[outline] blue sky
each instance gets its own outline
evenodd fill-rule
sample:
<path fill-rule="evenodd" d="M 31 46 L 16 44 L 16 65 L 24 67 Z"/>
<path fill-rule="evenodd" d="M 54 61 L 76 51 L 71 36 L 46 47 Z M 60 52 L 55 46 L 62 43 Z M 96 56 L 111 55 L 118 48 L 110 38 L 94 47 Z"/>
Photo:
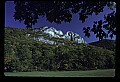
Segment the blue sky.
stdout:
<path fill-rule="evenodd" d="M 87 43 L 91 42 L 98 41 L 98 38 L 95 38 L 95 36 L 92 32 L 90 38 L 85 37 L 82 29 L 84 29 L 82 28 L 88 26 L 92 27 L 93 23 L 93 21 L 97 21 L 101 19 L 103 20 L 104 13 L 105 14 L 109 13 L 112 11 L 110 10 L 106 7 L 105 6 L 104 11 L 103 13 L 99 13 L 99 15 L 97 15 L 97 16 L 93 14 L 92 16 L 89 16 L 85 23 L 83 23 L 80 21 L 79 20 L 79 14 L 73 14 L 72 21 L 70 23 L 66 23 L 62 22 L 61 24 L 51 23 L 48 21 L 47 21 L 45 17 L 41 18 L 43 17 L 39 17 L 38 21 L 33 27 L 33 28 L 45 26 L 50 26 L 56 28 L 57 30 L 61 30 L 64 34 L 65 33 L 68 31 L 72 31 L 78 34 L 83 38 L 84 38 L 84 39 Z M 5 26 L 8 26 L 16 28 L 16 27 L 19 28 L 26 28 L 26 24 L 25 26 L 23 22 L 20 23 L 18 20 L 16 22 L 13 17 L 14 13 L 15 9 L 14 11 L 14 6 L 15 6 L 13 1 L 6 1 L 5 6 Z M 115 39 L 115 38 L 116 37 L 112 38 Z M 109 37 L 108 39 L 110 39 Z"/>

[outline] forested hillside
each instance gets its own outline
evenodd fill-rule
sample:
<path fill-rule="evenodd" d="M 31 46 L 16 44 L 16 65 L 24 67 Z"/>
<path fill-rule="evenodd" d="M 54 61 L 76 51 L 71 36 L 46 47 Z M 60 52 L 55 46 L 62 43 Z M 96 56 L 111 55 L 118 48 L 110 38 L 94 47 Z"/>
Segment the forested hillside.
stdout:
<path fill-rule="evenodd" d="M 4 70 L 7 71 L 42 71 L 61 70 L 80 70 L 99 69 L 103 69 L 114 68 L 115 64 L 115 58 L 114 60 L 115 55 L 116 54 L 112 51 L 98 47 L 83 43 L 79 44 L 74 43 L 73 41 L 69 41 L 61 39 L 51 38 L 49 39 L 54 40 L 55 40 L 63 42 L 63 41 L 66 43 L 64 44 L 50 44 L 39 41 L 33 39 L 33 37 L 28 37 L 25 35 L 29 32 L 30 34 L 30 30 L 26 29 L 14 28 L 10 27 L 6 27 L 5 29 L 4 48 Z"/>
<path fill-rule="evenodd" d="M 90 43 L 88 44 L 93 45 L 98 47 L 102 47 L 103 49 L 107 49 L 115 52 L 116 47 L 115 42 L 115 40 L 104 39 L 104 40 Z"/>

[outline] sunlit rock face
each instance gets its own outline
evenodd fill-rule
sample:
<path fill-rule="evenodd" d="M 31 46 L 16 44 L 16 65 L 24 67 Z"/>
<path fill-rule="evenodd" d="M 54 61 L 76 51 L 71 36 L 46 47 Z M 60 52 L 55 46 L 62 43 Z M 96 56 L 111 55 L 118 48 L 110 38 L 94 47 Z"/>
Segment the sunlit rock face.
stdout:
<path fill-rule="evenodd" d="M 43 37 L 37 37 L 33 39 L 40 41 L 41 41 L 45 43 L 54 44 L 56 44 L 56 42 L 51 40 L 49 40 Z"/>
<path fill-rule="evenodd" d="M 44 37 L 43 35 L 42 37 L 42 34 L 46 34 L 50 36 L 48 37 L 54 37 L 60 39 L 58 38 L 62 38 L 66 40 L 74 41 L 78 43 L 86 43 L 86 41 L 84 41 L 84 39 L 80 37 L 80 35 L 71 31 L 66 32 L 68 33 L 63 34 L 63 32 L 59 30 L 54 29 L 56 28 L 46 26 L 45 27 L 37 28 L 33 29 L 33 32 L 37 32 L 40 34 L 37 34 L 41 36 L 34 37 L 34 39 L 40 41 L 51 44 L 56 44 L 56 42 L 52 40 L 48 40 L 50 39 Z M 27 34 L 28 38 L 30 35 L 31 34 Z M 63 42 L 63 44 L 64 44 L 64 43 Z"/>
<path fill-rule="evenodd" d="M 45 28 L 44 26 L 42 30 L 45 34 L 46 33 L 53 37 L 60 38 L 61 38 L 60 35 L 63 35 L 62 31 L 59 31 L 52 27 L 49 27 L 45 26 Z"/>
<path fill-rule="evenodd" d="M 80 37 L 79 34 L 75 33 L 71 31 L 68 31 L 62 38 L 66 39 L 77 42 L 78 43 L 86 43 L 83 38 Z"/>

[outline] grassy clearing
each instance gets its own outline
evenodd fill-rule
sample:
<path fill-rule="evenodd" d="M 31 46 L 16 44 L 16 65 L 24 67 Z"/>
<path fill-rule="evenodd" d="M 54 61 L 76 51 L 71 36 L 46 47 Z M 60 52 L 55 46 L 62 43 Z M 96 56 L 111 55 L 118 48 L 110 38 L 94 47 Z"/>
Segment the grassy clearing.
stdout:
<path fill-rule="evenodd" d="M 54 71 L 42 72 L 38 71 L 34 72 L 6 72 L 4 73 L 6 77 L 7 76 L 16 76 L 29 77 L 29 76 L 32 77 L 114 77 L 115 75 L 115 69 L 106 69 L 102 70 L 95 70 L 81 71 Z"/>

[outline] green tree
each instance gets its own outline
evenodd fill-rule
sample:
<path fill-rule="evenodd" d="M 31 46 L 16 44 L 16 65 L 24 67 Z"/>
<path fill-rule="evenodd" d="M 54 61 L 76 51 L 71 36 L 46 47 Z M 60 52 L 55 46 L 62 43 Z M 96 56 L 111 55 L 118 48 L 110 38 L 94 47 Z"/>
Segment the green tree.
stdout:
<path fill-rule="evenodd" d="M 21 45 L 17 46 L 17 51 L 16 55 L 19 59 L 20 63 L 20 66 L 21 70 L 19 71 L 30 71 L 31 67 L 31 65 L 32 59 L 31 61 L 32 57 L 32 53 L 29 48 L 29 46 L 24 44 L 24 45 L 19 44 Z"/>
<path fill-rule="evenodd" d="M 12 44 L 11 46 L 9 43 L 11 41 L 5 41 L 4 48 L 5 52 L 4 53 L 4 70 L 7 71 L 15 71 L 16 69 L 16 64 L 17 66 L 16 62 L 17 64 L 17 59 L 15 53 L 15 51 Z"/>
<path fill-rule="evenodd" d="M 43 60 L 42 53 L 39 51 L 41 50 L 35 49 L 35 51 L 32 50 L 32 60 L 33 68 L 37 71 L 41 70 L 42 66 L 42 58 Z"/>
<path fill-rule="evenodd" d="M 67 70 L 65 66 L 63 65 L 66 64 L 68 65 L 69 63 L 70 57 L 71 57 L 69 53 L 69 49 L 70 49 L 68 45 L 57 45 L 55 51 L 56 49 L 55 54 L 55 59 L 57 67 L 59 70 Z M 68 67 L 69 67 L 70 66 L 68 66 Z"/>
<path fill-rule="evenodd" d="M 48 71 L 52 69 L 53 67 L 52 62 L 53 64 L 53 60 L 55 53 L 54 55 L 54 50 L 52 46 L 53 45 L 48 44 L 45 44 L 41 45 L 41 47 L 43 59 L 44 64 L 43 62 L 44 66 L 44 69 L 48 70 Z"/>

